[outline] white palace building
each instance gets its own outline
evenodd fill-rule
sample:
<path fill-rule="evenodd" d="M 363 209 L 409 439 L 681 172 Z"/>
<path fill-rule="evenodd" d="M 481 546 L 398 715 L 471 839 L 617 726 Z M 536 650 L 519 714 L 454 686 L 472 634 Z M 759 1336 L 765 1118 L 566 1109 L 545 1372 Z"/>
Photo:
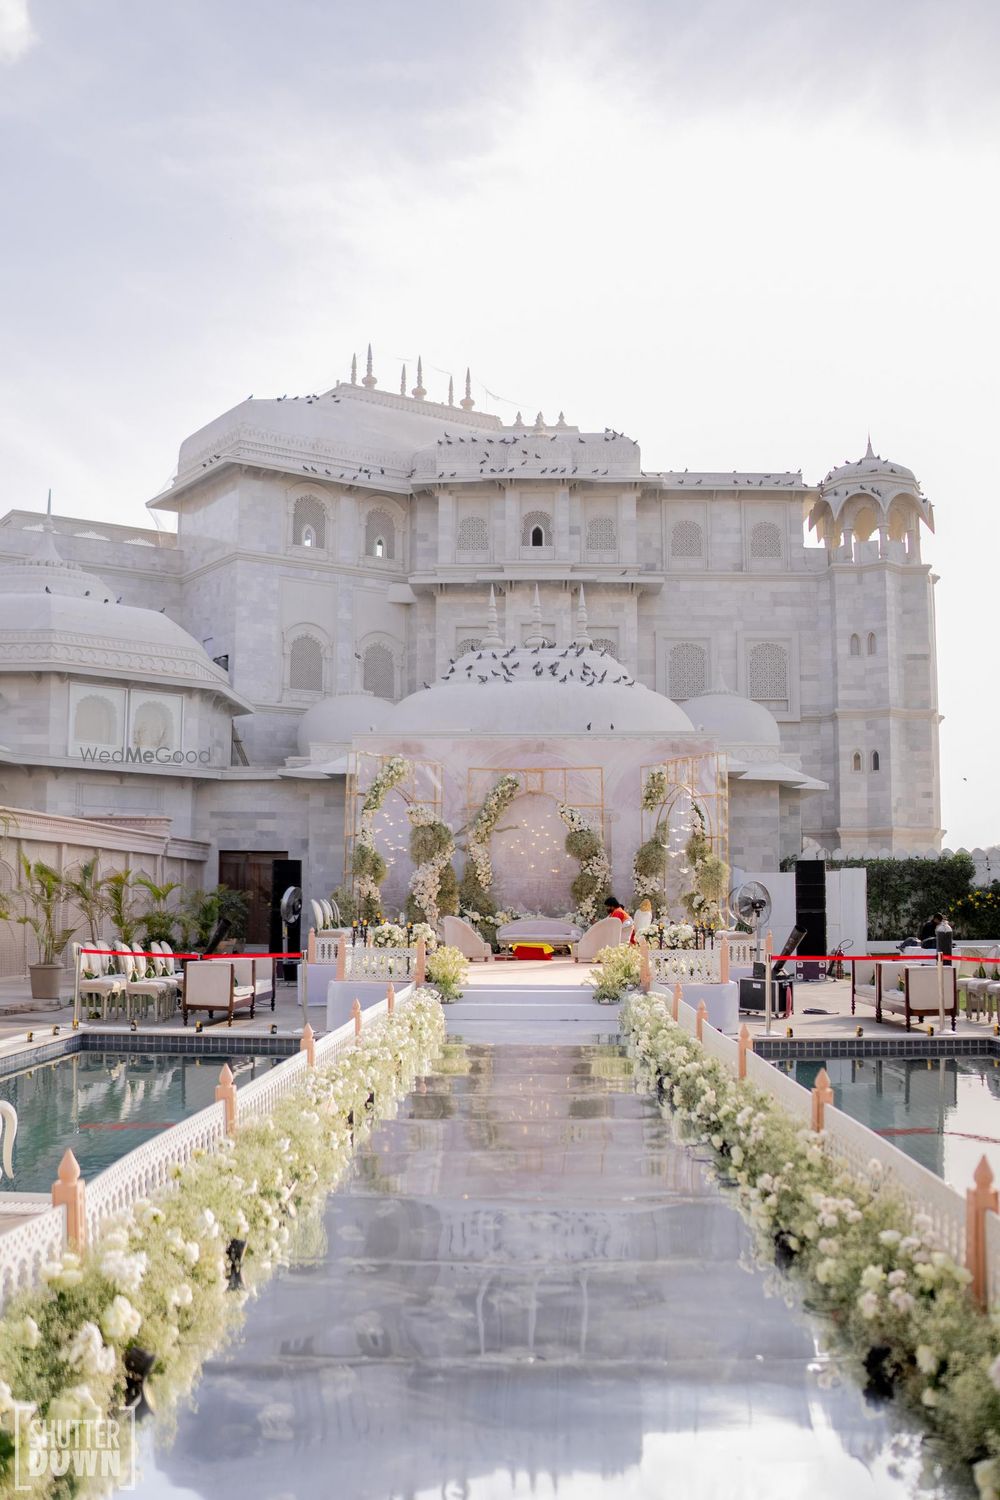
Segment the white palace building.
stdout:
<path fill-rule="evenodd" d="M 938 850 L 941 844 L 933 575 L 921 558 L 921 526 L 933 527 L 933 512 L 911 470 L 868 451 L 812 483 L 800 473 L 644 472 L 638 442 L 614 430 L 583 432 L 563 418 L 506 424 L 465 400 L 431 401 L 419 375 L 410 394 L 383 390 L 369 372 L 317 395 L 246 400 L 182 442 L 175 480 L 148 505 L 176 516 L 176 533 L 11 510 L 0 522 L 0 802 L 71 861 L 91 844 L 108 862 L 209 886 L 220 878 L 256 891 L 260 929 L 275 857 L 299 861 L 306 894 L 325 894 L 342 881 L 365 765 L 397 750 L 417 760 L 454 828 L 473 814 L 494 771 L 531 770 L 535 795 L 575 799 L 601 821 L 620 897 L 629 899 L 643 768 L 686 756 L 717 757 L 728 800 L 728 853 L 734 867 L 765 872 L 809 844 L 844 852 Z M 540 801 L 526 824 L 544 841 Z M 517 832 L 508 838 L 512 880 L 517 880 Z M 393 858 L 406 843 L 384 826 Z"/>

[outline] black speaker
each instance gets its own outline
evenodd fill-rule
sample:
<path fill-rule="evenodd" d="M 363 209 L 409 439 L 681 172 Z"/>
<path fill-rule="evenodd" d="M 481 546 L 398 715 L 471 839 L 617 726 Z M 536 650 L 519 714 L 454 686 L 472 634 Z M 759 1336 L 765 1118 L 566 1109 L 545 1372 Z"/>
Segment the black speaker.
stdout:
<path fill-rule="evenodd" d="M 764 1014 L 766 995 L 766 979 L 742 978 L 739 982 L 739 1011 Z M 772 981 L 772 1014 L 778 1017 L 791 1015 L 793 989 L 790 980 L 778 979 Z"/>
<path fill-rule="evenodd" d="M 804 931 L 799 947 L 806 955 L 823 955 L 827 950 L 826 893 L 826 870 L 825 861 L 817 859 L 806 859 L 796 861 L 795 872 L 796 925 Z"/>

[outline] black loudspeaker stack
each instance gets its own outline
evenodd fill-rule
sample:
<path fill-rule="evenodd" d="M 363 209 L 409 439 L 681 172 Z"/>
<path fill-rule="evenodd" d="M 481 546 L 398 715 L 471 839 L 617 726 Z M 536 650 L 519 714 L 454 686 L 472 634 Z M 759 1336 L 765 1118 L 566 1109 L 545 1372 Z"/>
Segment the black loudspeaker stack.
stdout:
<path fill-rule="evenodd" d="M 796 925 L 806 932 L 799 945 L 799 951 L 806 955 L 821 955 L 827 953 L 826 878 L 825 861 L 818 859 L 799 859 L 795 867 L 795 887 Z"/>

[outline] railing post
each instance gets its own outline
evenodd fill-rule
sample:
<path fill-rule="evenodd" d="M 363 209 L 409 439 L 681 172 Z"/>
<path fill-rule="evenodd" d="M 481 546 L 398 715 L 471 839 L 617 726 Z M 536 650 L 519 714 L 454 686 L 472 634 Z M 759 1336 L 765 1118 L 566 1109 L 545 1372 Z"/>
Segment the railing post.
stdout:
<path fill-rule="evenodd" d="M 218 1083 L 215 1090 L 215 1102 L 222 1102 L 224 1106 L 225 1129 L 227 1136 L 235 1133 L 237 1116 L 236 1089 L 233 1073 L 229 1067 L 228 1063 L 224 1063 L 220 1071 Z"/>
<path fill-rule="evenodd" d="M 817 1076 L 815 1085 L 811 1092 L 812 1096 L 812 1129 L 816 1132 L 823 1131 L 825 1123 L 825 1107 L 833 1102 L 833 1092 L 827 1071 L 824 1066 Z"/>
<path fill-rule="evenodd" d="M 77 1029 L 79 1025 L 80 986 L 81 972 L 81 945 L 73 942 L 74 966 L 73 1020 L 73 1028 Z"/>
<path fill-rule="evenodd" d="M 311 1024 L 307 1021 L 303 1029 L 299 1050 L 306 1053 L 307 1066 L 311 1067 L 315 1066 L 315 1036 Z"/>
<path fill-rule="evenodd" d="M 751 1036 L 747 1025 L 744 1021 L 740 1029 L 738 1039 L 738 1060 L 737 1075 L 740 1080 L 745 1079 L 747 1071 L 747 1054 L 752 1048 Z"/>
<path fill-rule="evenodd" d="M 341 981 L 346 980 L 346 966 L 347 944 L 345 936 L 342 932 L 337 941 L 336 966 L 336 980 Z"/>
<path fill-rule="evenodd" d="M 973 1186 L 966 1192 L 966 1267 L 971 1276 L 970 1292 L 979 1307 L 986 1309 L 989 1295 L 986 1241 L 986 1212 L 998 1213 L 998 1194 L 992 1172 L 984 1154 L 974 1171 Z"/>
<path fill-rule="evenodd" d="M 355 1036 L 360 1036 L 362 1028 L 362 1012 L 359 998 L 355 998 L 352 1007 L 351 1012 L 355 1027 Z"/>
<path fill-rule="evenodd" d="M 723 937 L 720 942 L 719 965 L 719 982 L 725 984 L 729 982 L 729 967 L 730 959 L 728 938 Z"/>
<path fill-rule="evenodd" d="M 640 988 L 642 993 L 649 994 L 652 983 L 652 977 L 649 946 L 645 936 L 640 936 L 638 943 L 640 954 Z"/>
<path fill-rule="evenodd" d="M 307 963 L 316 963 L 316 933 L 315 928 L 310 927 L 308 934 L 307 942 L 306 959 Z"/>
<path fill-rule="evenodd" d="M 696 1037 L 699 1042 L 703 1040 L 703 1030 L 704 1024 L 707 1018 L 707 1006 L 705 1000 L 701 999 L 698 1004 L 696 1014 Z"/>
<path fill-rule="evenodd" d="M 426 940 L 422 937 L 417 940 L 414 974 L 414 984 L 420 986 L 426 983 Z"/>
<path fill-rule="evenodd" d="M 387 986 L 387 993 L 386 997 L 387 1003 L 387 1011 L 390 1016 L 394 1013 L 395 1003 L 395 991 L 393 983 L 389 982 Z"/>
<path fill-rule="evenodd" d="M 53 1207 L 64 1206 L 67 1243 L 77 1252 L 82 1252 L 86 1243 L 86 1194 L 85 1183 L 81 1176 L 80 1167 L 72 1151 L 67 1148 L 60 1162 L 57 1180 L 52 1186 L 51 1199 Z"/>
<path fill-rule="evenodd" d="M 672 1017 L 675 1022 L 679 1022 L 679 1008 L 682 997 L 682 987 L 678 980 L 674 987 L 672 1003 Z"/>

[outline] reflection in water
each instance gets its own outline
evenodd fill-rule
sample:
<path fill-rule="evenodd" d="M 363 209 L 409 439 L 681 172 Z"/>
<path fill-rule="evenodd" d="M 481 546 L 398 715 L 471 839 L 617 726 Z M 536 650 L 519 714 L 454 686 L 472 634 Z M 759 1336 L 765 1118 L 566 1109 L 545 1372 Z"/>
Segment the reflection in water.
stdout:
<path fill-rule="evenodd" d="M 241 1341 L 205 1368 L 194 1410 L 181 1413 L 174 1441 L 148 1431 L 142 1496 L 235 1500 L 480 1496 L 484 1500 L 557 1493 L 574 1500 L 662 1496 L 780 1500 L 959 1495 L 921 1476 L 921 1446 L 899 1413 L 872 1411 L 826 1345 L 824 1329 L 787 1304 L 788 1282 L 755 1266 L 746 1228 L 691 1149 L 675 1141 L 651 1097 L 635 1095 L 627 1061 L 611 1047 L 471 1045 L 450 1052 L 445 1066 L 363 1145 L 351 1180 L 327 1202 L 324 1240 L 266 1286 L 249 1312 Z"/>

